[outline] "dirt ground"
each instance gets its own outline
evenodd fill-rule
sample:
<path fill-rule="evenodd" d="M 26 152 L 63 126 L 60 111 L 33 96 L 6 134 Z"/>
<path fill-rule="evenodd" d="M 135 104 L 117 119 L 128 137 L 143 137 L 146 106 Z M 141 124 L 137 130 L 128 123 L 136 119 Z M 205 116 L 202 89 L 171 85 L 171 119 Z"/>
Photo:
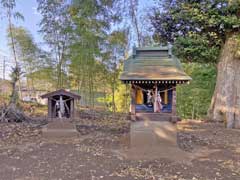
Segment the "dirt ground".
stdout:
<path fill-rule="evenodd" d="M 117 152 L 121 148 L 126 148 L 129 146 L 128 139 L 128 132 L 124 131 L 104 131 L 92 129 L 90 133 L 79 134 L 79 137 L 72 139 L 47 140 L 42 138 L 41 127 L 34 127 L 27 124 L 0 123 L 0 180 L 74 180 L 78 179 L 83 180 L 148 180 L 172 180 L 176 179 L 181 180 L 240 180 L 240 130 L 229 130 L 224 128 L 222 124 L 209 123 L 189 121 L 184 121 L 178 124 L 178 144 L 181 149 L 191 154 L 198 152 L 204 152 L 187 162 L 179 162 L 172 159 L 162 158 L 151 160 L 132 160 L 126 159 Z"/>

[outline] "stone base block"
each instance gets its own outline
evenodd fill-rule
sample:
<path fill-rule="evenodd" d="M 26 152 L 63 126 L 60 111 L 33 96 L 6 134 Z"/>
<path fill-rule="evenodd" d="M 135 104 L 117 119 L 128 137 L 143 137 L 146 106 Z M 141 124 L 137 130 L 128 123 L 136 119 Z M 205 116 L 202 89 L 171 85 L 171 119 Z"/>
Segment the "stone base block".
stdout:
<path fill-rule="evenodd" d="M 49 122 L 49 123 L 44 129 L 43 127 L 42 133 L 44 138 L 66 138 L 77 137 L 78 133 L 76 129 L 76 127 L 74 123 L 63 121 L 51 121 L 53 122 Z"/>

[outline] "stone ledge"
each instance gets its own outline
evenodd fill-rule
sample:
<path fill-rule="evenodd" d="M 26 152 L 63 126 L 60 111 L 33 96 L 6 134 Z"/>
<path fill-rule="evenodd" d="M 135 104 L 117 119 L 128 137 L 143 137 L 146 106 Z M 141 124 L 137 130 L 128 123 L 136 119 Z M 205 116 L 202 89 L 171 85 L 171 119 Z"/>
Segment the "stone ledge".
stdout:
<path fill-rule="evenodd" d="M 78 132 L 77 132 L 75 124 L 70 122 L 62 121 L 51 121 L 53 122 L 49 122 L 49 124 L 47 124 L 45 128 L 42 129 L 42 133 L 44 138 L 67 138 L 74 137 L 78 136 Z"/>

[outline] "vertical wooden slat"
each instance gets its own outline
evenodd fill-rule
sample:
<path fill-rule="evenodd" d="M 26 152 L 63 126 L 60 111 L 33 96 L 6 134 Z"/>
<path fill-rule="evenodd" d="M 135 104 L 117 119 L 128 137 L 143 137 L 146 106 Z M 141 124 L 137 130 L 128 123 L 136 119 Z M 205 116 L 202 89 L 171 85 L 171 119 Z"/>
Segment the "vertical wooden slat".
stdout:
<path fill-rule="evenodd" d="M 154 99 L 154 106 L 153 107 L 154 113 L 156 113 L 158 109 L 157 108 L 157 96 L 158 88 L 157 84 L 155 84 L 155 88 Z"/>
<path fill-rule="evenodd" d="M 168 90 L 164 90 L 164 104 L 168 104 Z"/>

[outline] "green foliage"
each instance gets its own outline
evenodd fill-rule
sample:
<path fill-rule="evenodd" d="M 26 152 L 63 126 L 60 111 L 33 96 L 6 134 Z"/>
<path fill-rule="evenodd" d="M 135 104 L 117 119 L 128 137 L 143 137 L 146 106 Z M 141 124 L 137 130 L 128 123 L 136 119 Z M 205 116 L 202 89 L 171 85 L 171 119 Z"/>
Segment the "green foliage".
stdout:
<path fill-rule="evenodd" d="M 24 20 L 24 17 L 19 12 L 15 11 L 16 3 L 16 1 L 14 0 L 1 0 L 0 3 L 0 5 L 4 12 L 5 12 L 8 24 L 9 32 L 9 36 L 10 42 L 9 44 L 11 48 L 13 55 L 15 63 L 15 66 L 11 75 L 12 81 L 12 87 L 13 85 L 12 92 L 10 98 L 10 104 L 14 106 L 18 105 L 17 104 L 18 96 L 16 87 L 16 83 L 20 80 L 20 75 L 21 75 L 20 71 L 21 69 L 19 66 L 16 53 L 16 45 L 14 41 L 14 37 L 12 28 L 13 28 L 12 18 Z"/>
<path fill-rule="evenodd" d="M 8 36 L 9 40 L 11 40 L 11 36 L 12 34 L 12 38 L 14 45 L 15 43 L 15 50 L 17 58 L 21 67 L 24 72 L 28 82 L 28 87 L 31 88 L 45 89 L 47 84 L 50 89 L 52 89 L 52 85 L 56 86 L 57 84 L 57 80 L 54 76 L 54 70 L 49 62 L 49 55 L 38 47 L 29 31 L 22 27 L 20 27 L 12 26 L 11 31 L 13 33 L 10 33 L 10 29 L 8 29 Z M 39 85 L 43 85 L 42 87 Z"/>
<path fill-rule="evenodd" d="M 72 13 L 72 17 L 74 25 L 74 29 L 72 29 L 73 33 L 74 40 L 70 46 L 70 53 L 69 57 L 71 60 L 69 67 L 70 73 L 71 87 L 77 89 L 79 91 L 83 91 L 84 94 L 88 94 L 88 101 L 87 99 L 89 105 L 94 106 L 94 93 L 96 89 L 102 82 L 103 77 L 101 73 L 105 70 L 104 66 L 98 61 L 95 59 L 100 57 L 100 45 L 102 41 L 104 32 L 103 27 L 94 20 L 87 16 L 82 16 L 77 12 L 81 12 L 85 9 L 81 9 L 82 5 L 81 7 L 75 7 L 70 11 L 75 11 Z"/>
<path fill-rule="evenodd" d="M 212 46 L 210 45 L 211 43 L 207 37 L 203 35 L 203 36 L 197 35 L 199 34 L 195 34 L 190 36 L 184 37 L 178 37 L 175 42 L 173 48 L 173 52 L 177 57 L 181 59 L 185 62 L 194 62 L 207 63 L 209 62 L 216 63 L 220 50 L 219 46 Z"/>
<path fill-rule="evenodd" d="M 16 6 L 16 0 L 1 0 L 0 3 L 0 7 L 1 5 L 6 12 L 8 20 L 12 21 L 11 20 L 12 16 L 15 20 L 16 19 L 24 20 L 24 16 L 19 12 L 15 11 L 14 10 Z"/>
<path fill-rule="evenodd" d="M 159 0 L 158 7 L 154 8 L 153 15 L 151 16 L 151 20 L 154 30 L 154 36 L 158 43 L 163 43 L 170 42 L 174 44 L 174 54 L 187 62 L 197 62 L 203 64 L 191 64 L 185 65 L 186 71 L 193 79 L 190 85 L 178 88 L 178 113 L 184 118 L 202 118 L 207 113 L 213 92 L 216 78 L 216 71 L 214 66 L 209 64 L 214 64 L 218 63 L 220 52 L 227 39 L 234 34 L 240 34 L 240 0 Z M 228 54 L 224 54 L 224 58 L 228 56 Z"/>
<path fill-rule="evenodd" d="M 28 85 L 33 88 L 39 90 L 44 90 L 49 91 L 54 90 L 57 85 L 57 80 L 55 76 L 54 75 L 55 70 L 51 67 L 42 67 L 33 72 L 26 75 L 26 76 L 28 79 Z"/>
<path fill-rule="evenodd" d="M 211 100 L 212 95 L 214 91 L 215 84 L 216 78 L 216 69 L 215 65 L 211 64 L 191 63 L 184 63 L 183 66 L 187 74 L 191 76 L 193 80 L 189 84 L 183 85 L 179 85 L 177 89 L 177 109 L 178 115 L 182 118 L 187 119 L 191 118 L 196 119 L 204 118 L 207 114 L 207 111 L 209 107 Z"/>
<path fill-rule="evenodd" d="M 108 110 L 114 112 L 114 106 L 115 105 L 115 110 L 116 112 L 120 112 L 127 113 L 129 112 L 130 102 L 130 88 L 129 86 L 122 83 L 118 80 L 116 86 L 116 88 L 114 92 L 115 97 L 114 102 L 116 104 L 114 104 L 113 105 L 112 97 L 113 99 L 113 95 L 112 93 L 108 93 L 105 98 L 99 98 L 98 101 L 103 102 L 104 102 Z"/>
<path fill-rule="evenodd" d="M 115 97 L 116 110 L 117 112 L 121 112 L 128 113 L 129 112 L 130 102 L 130 89 L 128 85 L 125 85 L 121 83 L 118 87 L 115 94 L 116 98 Z"/>
<path fill-rule="evenodd" d="M 15 45 L 16 53 L 17 56 L 21 63 L 24 63 L 25 70 L 29 73 L 30 72 L 37 68 L 38 61 L 38 48 L 33 39 L 32 35 L 26 29 L 22 27 L 18 27 L 12 26 L 11 30 L 12 30 L 13 41 Z M 11 37 L 10 30 L 10 29 L 8 29 L 8 35 L 9 41 Z"/>
<path fill-rule="evenodd" d="M 106 1 L 102 0 L 98 1 L 92 0 L 90 1 L 73 1 L 69 9 L 73 25 L 71 30 L 73 38 L 69 47 L 70 51 L 69 59 L 71 60 L 69 68 L 70 72 L 71 87 L 88 96 L 88 103 L 85 99 L 85 104 L 91 106 L 95 106 L 95 92 L 102 92 L 105 94 L 109 93 L 113 94 L 111 103 L 114 108 L 114 95 L 117 82 L 116 83 L 119 72 L 119 62 L 123 60 L 125 46 L 127 42 L 125 31 L 111 31 L 111 24 L 120 21 L 116 17 L 117 11 L 113 11 L 116 7 L 115 0 Z M 102 101 L 106 101 L 106 97 L 102 97 Z"/>
<path fill-rule="evenodd" d="M 240 20 L 240 0 L 201 0 L 197 1 L 181 0 L 167 0 L 161 1 L 159 0 L 159 6 L 154 9 L 153 14 L 150 18 L 153 26 L 155 35 L 154 36 L 159 43 L 168 42 L 176 43 L 175 53 L 185 60 L 189 61 L 206 62 L 215 63 L 221 47 L 224 43 L 228 34 L 239 32 Z"/>
<path fill-rule="evenodd" d="M 68 11 L 69 6 L 65 0 L 60 0 L 56 1 L 50 0 L 37 0 L 38 4 L 38 8 L 37 9 L 42 16 L 40 24 L 40 31 L 42 34 L 44 39 L 47 43 L 49 47 L 51 55 L 51 62 L 54 67 L 56 75 L 55 76 L 57 79 L 57 84 L 56 88 L 64 88 L 67 82 L 67 81 L 64 75 L 66 73 L 67 53 L 68 47 L 70 42 L 71 20 L 70 15 Z"/>
<path fill-rule="evenodd" d="M 117 107 L 116 102 L 117 97 L 115 93 L 120 92 L 115 90 L 117 90 L 117 87 L 120 88 L 119 82 L 118 78 L 122 69 L 122 66 L 120 66 L 120 63 L 123 62 L 125 53 L 126 53 L 126 47 L 128 42 L 127 40 L 127 36 L 125 31 L 115 31 L 113 32 L 112 32 L 108 39 L 108 43 L 106 47 L 106 54 L 108 54 L 107 58 L 103 61 L 105 61 L 104 63 L 107 69 L 106 79 L 108 80 L 107 82 L 110 86 L 112 94 L 111 93 L 112 99 L 112 108 L 113 112 L 116 112 L 117 111 Z"/>

